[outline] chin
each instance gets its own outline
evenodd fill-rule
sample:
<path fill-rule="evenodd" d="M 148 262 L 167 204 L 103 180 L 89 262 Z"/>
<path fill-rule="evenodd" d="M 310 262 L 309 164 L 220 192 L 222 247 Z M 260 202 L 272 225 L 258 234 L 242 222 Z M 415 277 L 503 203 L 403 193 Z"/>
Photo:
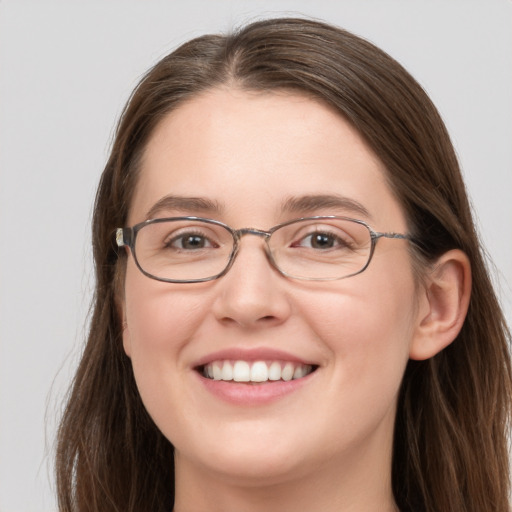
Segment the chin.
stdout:
<path fill-rule="evenodd" d="M 282 432 L 277 436 L 259 435 L 252 431 L 240 436 L 229 434 L 227 439 L 220 435 L 215 437 L 210 445 L 204 437 L 195 447 L 187 446 L 183 451 L 176 447 L 176 463 L 187 462 L 199 466 L 213 476 L 246 486 L 270 484 L 274 485 L 295 478 L 304 472 L 305 463 L 308 458 L 300 443 L 294 443 Z"/>

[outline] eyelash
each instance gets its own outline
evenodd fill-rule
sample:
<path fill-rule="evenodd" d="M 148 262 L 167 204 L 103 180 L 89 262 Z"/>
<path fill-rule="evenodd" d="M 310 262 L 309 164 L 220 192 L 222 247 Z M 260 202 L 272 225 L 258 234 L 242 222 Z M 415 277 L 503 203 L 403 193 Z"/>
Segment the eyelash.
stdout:
<path fill-rule="evenodd" d="M 333 245 L 327 248 L 332 249 L 338 247 L 344 247 L 349 248 L 351 247 L 350 243 L 346 240 L 334 234 L 327 231 L 318 230 L 309 233 L 299 239 L 298 242 L 294 242 L 291 247 L 304 247 L 303 242 L 308 239 L 311 245 L 312 246 L 313 244 L 314 237 L 318 236 L 318 235 L 327 237 L 332 241 Z M 310 247 L 314 249 L 314 247 Z"/>
<path fill-rule="evenodd" d="M 183 241 L 188 238 L 189 239 L 195 237 L 201 238 L 203 241 L 207 241 L 211 247 L 218 247 L 218 245 L 212 242 L 210 238 L 205 235 L 205 234 L 198 231 L 194 232 L 195 231 L 186 231 L 188 232 L 181 233 L 177 235 L 174 235 L 171 239 L 164 242 L 164 247 L 166 248 L 180 250 L 190 250 L 183 247 L 175 247 L 174 243 L 181 240 L 181 245 L 183 245 Z M 202 249 L 203 247 L 199 247 Z"/>

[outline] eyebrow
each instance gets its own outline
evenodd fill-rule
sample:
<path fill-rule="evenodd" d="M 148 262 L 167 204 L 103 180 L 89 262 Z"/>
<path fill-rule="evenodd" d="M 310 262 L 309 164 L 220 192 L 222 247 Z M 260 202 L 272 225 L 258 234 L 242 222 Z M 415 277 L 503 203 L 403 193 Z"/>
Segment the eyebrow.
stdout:
<path fill-rule="evenodd" d="M 146 215 L 147 219 L 155 218 L 164 211 L 178 211 L 188 214 L 192 213 L 211 214 L 220 214 L 223 209 L 220 203 L 203 197 L 188 197 L 171 195 L 167 195 L 156 202 L 149 210 Z"/>
<path fill-rule="evenodd" d="M 282 205 L 282 211 L 287 213 L 310 214 L 320 210 L 332 210 L 341 211 L 344 213 L 353 213 L 371 220 L 372 217 L 368 210 L 362 204 L 355 200 L 350 198 L 335 194 L 322 194 L 320 195 L 308 195 L 296 197 L 291 197 L 285 200 Z"/>
<path fill-rule="evenodd" d="M 324 214 L 326 209 L 346 213 L 352 213 L 370 219 L 372 218 L 368 210 L 360 203 L 356 200 L 335 194 L 321 194 L 315 195 L 294 196 L 288 198 L 282 203 L 281 211 L 285 213 L 302 215 L 322 211 Z M 186 214 L 198 214 L 219 215 L 223 212 L 224 208 L 219 202 L 203 197 L 190 197 L 171 195 L 167 195 L 160 199 L 151 207 L 146 216 L 147 220 L 154 218 L 166 211 L 179 212 Z"/>

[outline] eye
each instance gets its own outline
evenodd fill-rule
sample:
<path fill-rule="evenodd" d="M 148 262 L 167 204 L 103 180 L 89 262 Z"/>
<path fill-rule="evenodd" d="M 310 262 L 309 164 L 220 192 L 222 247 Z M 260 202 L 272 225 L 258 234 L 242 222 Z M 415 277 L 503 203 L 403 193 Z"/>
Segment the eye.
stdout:
<path fill-rule="evenodd" d="M 302 240 L 300 244 L 302 246 L 306 245 L 316 249 L 328 249 L 334 247 L 336 244 L 336 238 L 330 234 L 317 232 L 309 235 Z"/>
<path fill-rule="evenodd" d="M 342 237 L 336 234 L 323 231 L 316 231 L 308 234 L 292 244 L 292 247 L 297 247 L 310 248 L 318 250 L 338 249 L 350 247 L 347 237 Z"/>
<path fill-rule="evenodd" d="M 208 248 L 215 248 L 219 246 L 203 234 L 190 232 L 186 232 L 174 236 L 165 243 L 165 247 L 174 249 L 190 251 Z"/>

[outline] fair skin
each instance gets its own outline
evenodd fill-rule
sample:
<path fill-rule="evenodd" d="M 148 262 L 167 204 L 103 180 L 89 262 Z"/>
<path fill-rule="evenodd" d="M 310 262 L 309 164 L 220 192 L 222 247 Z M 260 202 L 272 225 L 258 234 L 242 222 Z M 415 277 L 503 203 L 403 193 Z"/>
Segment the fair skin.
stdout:
<path fill-rule="evenodd" d="M 370 266 L 361 274 L 344 280 L 325 282 L 298 281 L 283 277 L 268 263 L 261 238 L 246 236 L 231 271 L 218 280 L 192 284 L 169 284 L 147 278 L 128 259 L 122 308 L 124 348 L 132 363 L 141 398 L 156 424 L 175 447 L 176 485 L 175 512 L 223 511 L 238 512 L 310 510 L 360 512 L 396 510 L 390 480 L 392 440 L 397 394 L 408 358 L 429 358 L 453 340 L 462 322 L 469 295 L 469 267 L 462 253 L 454 250 L 442 257 L 424 286 L 415 282 L 408 241 L 380 239 Z M 386 183 L 384 168 L 354 129 L 337 114 L 318 102 L 296 94 L 244 92 L 236 89 L 215 89 L 181 105 L 158 125 L 148 144 L 129 214 L 128 227 L 145 220 L 153 208 L 153 217 L 192 215 L 217 219 L 235 228 L 251 227 L 265 229 L 285 221 L 308 215 L 342 215 L 366 220 L 376 231 L 407 233 L 407 223 L 400 206 Z M 210 391 L 196 365 L 216 359 L 278 359 L 271 351 L 279 349 L 282 363 L 288 359 L 314 365 L 316 371 L 296 381 L 292 391 L 265 399 L 265 389 L 272 389 L 273 383 L 249 384 L 225 383 L 235 389 L 245 386 L 251 396 L 234 400 Z M 283 203 L 293 197 L 335 195 L 350 199 L 353 203 L 327 206 L 318 204 L 307 211 L 283 211 Z M 185 198 L 204 198 L 218 206 L 214 209 L 176 203 L 154 212 L 154 205 L 170 194 Z M 353 205 L 356 201 L 367 213 Z"/>

